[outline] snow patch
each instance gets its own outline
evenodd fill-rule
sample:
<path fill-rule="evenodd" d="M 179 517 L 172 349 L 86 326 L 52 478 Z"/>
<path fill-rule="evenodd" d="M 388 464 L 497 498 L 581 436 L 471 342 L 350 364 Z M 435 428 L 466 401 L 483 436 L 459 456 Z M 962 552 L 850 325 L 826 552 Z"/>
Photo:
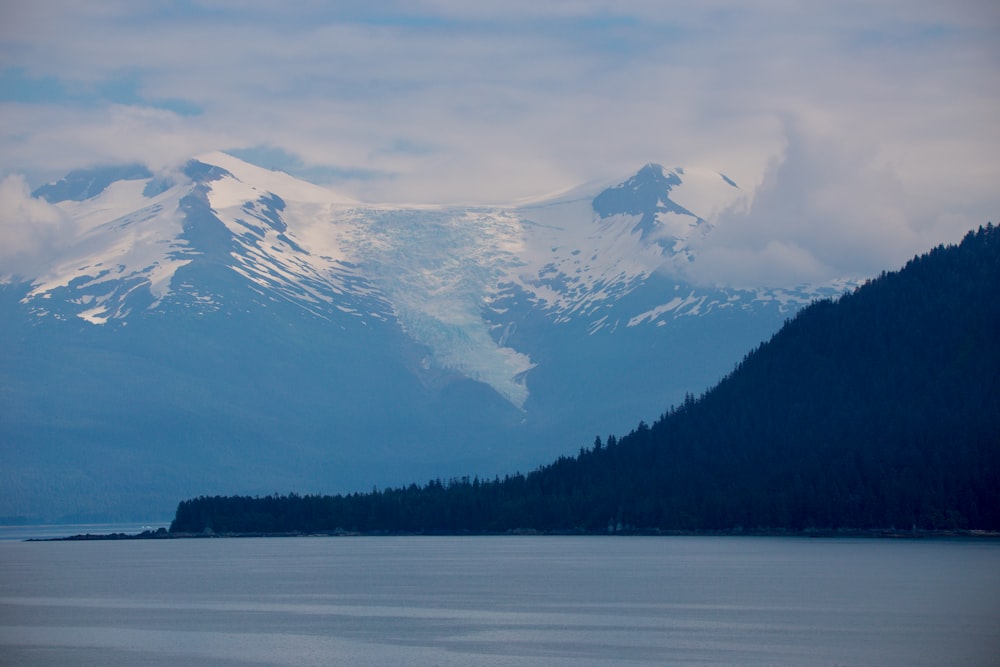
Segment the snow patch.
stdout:
<path fill-rule="evenodd" d="M 99 306 L 99 307 L 88 309 L 77 314 L 77 316 L 95 325 L 104 325 L 108 320 L 108 313 L 103 307 Z"/>
<path fill-rule="evenodd" d="M 710 170 L 696 167 L 688 167 L 675 170 L 681 180 L 681 184 L 673 187 L 670 192 L 670 200 L 710 223 L 716 222 L 722 213 L 730 210 L 743 211 L 749 204 L 748 195 L 734 183 L 723 175 Z"/>
<path fill-rule="evenodd" d="M 179 238 L 183 230 L 182 219 L 177 207 L 184 190 L 173 188 L 151 199 L 142 195 L 145 181 L 123 181 L 111 185 L 95 198 L 84 202 L 68 201 L 57 204 L 74 223 L 73 238 L 67 241 L 48 269 L 32 281 L 32 288 L 26 298 L 50 297 L 53 291 L 73 284 L 76 289 L 93 289 L 101 284 L 121 281 L 138 283 L 117 296 L 111 288 L 103 300 L 124 298 L 143 283 L 158 301 L 168 292 L 170 282 L 177 269 L 190 262 L 187 244 Z M 122 317 L 127 311 L 120 308 L 101 310 L 90 309 L 79 315 L 87 321 L 96 324 L 105 324 L 109 319 Z M 98 312 L 111 314 L 97 316 Z M 124 216 L 121 211 L 131 211 Z"/>
<path fill-rule="evenodd" d="M 304 203 L 335 204 L 341 206 L 358 206 L 359 202 L 328 189 L 296 178 L 284 172 L 269 170 L 243 161 L 226 153 L 216 151 L 197 156 L 198 161 L 223 168 L 236 178 L 226 180 L 241 184 L 240 188 L 231 182 L 215 195 L 219 197 L 218 204 L 223 207 L 254 200 L 262 194 L 275 193 L 288 200 Z M 247 194 L 248 191 L 261 193 L 257 195 Z"/>

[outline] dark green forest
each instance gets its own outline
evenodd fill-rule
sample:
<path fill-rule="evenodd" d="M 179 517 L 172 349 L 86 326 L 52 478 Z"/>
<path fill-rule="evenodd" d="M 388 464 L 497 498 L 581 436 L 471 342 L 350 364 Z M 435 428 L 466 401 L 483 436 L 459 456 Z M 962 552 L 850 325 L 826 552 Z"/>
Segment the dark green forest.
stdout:
<path fill-rule="evenodd" d="M 640 423 L 630 434 L 587 442 L 575 457 L 563 457 L 533 472 L 490 479 L 434 480 L 422 485 L 335 496 L 201 497 L 179 503 L 171 533 L 253 533 L 400 532 L 404 533 L 607 532 L 874 530 L 1000 530 L 1000 229 L 991 224 L 969 233 L 958 246 L 941 246 L 835 300 L 821 300 L 802 310 L 767 342 L 754 349 L 717 386 L 670 409 L 651 425 Z"/>

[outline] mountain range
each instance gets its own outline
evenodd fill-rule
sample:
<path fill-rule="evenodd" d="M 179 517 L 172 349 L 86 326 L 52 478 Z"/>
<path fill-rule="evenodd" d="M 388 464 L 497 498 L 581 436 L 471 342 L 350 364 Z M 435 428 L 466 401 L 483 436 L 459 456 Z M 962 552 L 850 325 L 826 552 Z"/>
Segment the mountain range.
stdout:
<path fill-rule="evenodd" d="M 169 515 L 177 497 L 197 493 L 269 493 L 286 489 L 356 491 L 361 484 L 400 484 L 423 476 L 492 474 L 533 468 L 604 433 L 624 430 L 719 380 L 741 356 L 812 299 L 842 293 L 851 282 L 791 288 L 726 288 L 694 284 L 686 274 L 724 211 L 746 205 L 746 193 L 723 174 L 649 164 L 619 183 L 592 185 L 507 206 L 410 206 L 366 204 L 223 153 L 210 153 L 163 174 L 138 164 L 78 171 L 32 192 L 63 220 L 63 233 L 26 267 L 0 272 L 2 456 L 0 463 L 0 516 L 12 520 L 122 519 Z"/>
<path fill-rule="evenodd" d="M 642 422 L 621 439 L 611 436 L 524 475 L 450 479 L 349 495 L 203 496 L 180 502 L 169 533 L 185 535 L 224 534 L 382 533 L 469 534 L 521 532 L 598 533 L 672 533 L 703 532 L 919 536 L 932 531 L 969 535 L 1000 530 L 1000 303 L 995 288 L 1000 280 L 1000 228 L 988 225 L 966 235 L 960 245 L 937 248 L 839 298 L 819 300 L 799 312 L 768 341 L 751 350 L 731 373 L 699 397 L 691 395 L 651 425 Z M 167 537 L 165 531 L 143 537 Z"/>

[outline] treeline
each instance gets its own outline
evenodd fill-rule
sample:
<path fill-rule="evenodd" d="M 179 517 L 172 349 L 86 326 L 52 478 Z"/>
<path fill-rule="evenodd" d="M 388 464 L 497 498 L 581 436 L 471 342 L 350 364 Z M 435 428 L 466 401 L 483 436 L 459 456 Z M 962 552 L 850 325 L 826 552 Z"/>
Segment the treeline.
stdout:
<path fill-rule="evenodd" d="M 412 484 L 406 487 L 343 495 L 274 495 L 262 497 L 234 496 L 202 497 L 181 502 L 170 529 L 171 533 L 260 533 L 264 534 L 360 532 L 365 533 L 500 533 L 518 530 L 560 530 L 565 519 L 549 511 L 540 489 L 536 488 L 538 472 L 526 476 L 520 474 L 484 481 L 473 479 L 432 480 L 422 486 Z M 533 516 L 534 510 L 542 508 L 545 516 Z"/>
<path fill-rule="evenodd" d="M 701 397 L 690 396 L 651 425 L 641 424 L 627 436 L 607 438 L 528 474 L 488 480 L 464 479 L 340 496 L 204 497 L 180 503 L 171 532 L 455 532 L 659 530 L 666 531 L 852 529 L 1000 529 L 1000 230 L 991 224 L 967 235 L 959 246 L 940 247 L 838 299 L 818 302 L 803 310 L 766 343 L 749 353 L 730 375 Z"/>

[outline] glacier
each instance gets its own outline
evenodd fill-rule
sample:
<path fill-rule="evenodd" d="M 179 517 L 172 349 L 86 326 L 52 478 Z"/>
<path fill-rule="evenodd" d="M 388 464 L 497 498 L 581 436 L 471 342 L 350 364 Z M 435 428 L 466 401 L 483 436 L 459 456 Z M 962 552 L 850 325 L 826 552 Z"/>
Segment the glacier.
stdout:
<path fill-rule="evenodd" d="M 815 298 L 843 293 L 853 282 L 737 289 L 691 283 L 687 271 L 726 213 L 747 207 L 749 196 L 728 178 L 711 170 L 646 165 L 624 181 L 593 184 L 505 206 L 407 206 L 359 202 L 323 187 L 213 151 L 164 174 L 132 166 L 76 172 L 33 193 L 69 220 L 69 232 L 30 276 L 0 265 L 0 342 L 8 352 L 0 361 L 5 446 L 0 453 L 0 517 L 45 512 L 58 517 L 84 507 L 91 515 L 116 516 L 139 496 L 155 507 L 198 492 L 355 491 L 358 484 L 408 483 L 425 474 L 493 474 L 527 469 L 592 442 L 594 435 L 629 428 L 716 381 L 750 348 L 774 332 L 791 313 Z"/>
<path fill-rule="evenodd" d="M 54 201 L 77 226 L 77 236 L 47 273 L 34 277 L 27 301 L 41 304 L 72 284 L 79 317 L 95 325 L 128 318 L 130 293 L 146 288 L 154 298 L 147 308 L 155 308 L 168 293 L 175 273 L 200 251 L 183 238 L 182 199 L 201 195 L 231 234 L 230 268 L 270 298 L 283 298 L 320 317 L 331 307 L 362 317 L 394 317 L 411 337 L 429 348 L 431 362 L 488 385 L 519 408 L 528 398 L 527 374 L 535 365 L 527 353 L 502 344 L 494 332 L 498 326 L 482 313 L 513 287 L 560 322 L 576 317 L 591 317 L 591 332 L 621 324 L 601 314 L 602 307 L 628 293 L 656 271 L 669 271 L 677 261 L 693 261 L 689 244 L 693 234 L 705 235 L 720 212 L 743 203 L 743 192 L 722 174 L 646 165 L 634 178 L 598 193 L 576 193 L 517 207 L 471 208 L 366 206 L 328 189 L 247 163 L 226 153 L 214 152 L 196 157 L 186 175 L 150 197 L 154 177 L 115 181 L 83 198 Z M 672 299 L 626 320 L 631 327 L 698 302 L 698 298 Z M 348 293 L 381 301 L 385 309 L 359 311 L 340 298 Z M 195 304 L 213 305 L 212 297 L 199 297 Z M 707 218 L 691 212 L 702 209 Z"/>

